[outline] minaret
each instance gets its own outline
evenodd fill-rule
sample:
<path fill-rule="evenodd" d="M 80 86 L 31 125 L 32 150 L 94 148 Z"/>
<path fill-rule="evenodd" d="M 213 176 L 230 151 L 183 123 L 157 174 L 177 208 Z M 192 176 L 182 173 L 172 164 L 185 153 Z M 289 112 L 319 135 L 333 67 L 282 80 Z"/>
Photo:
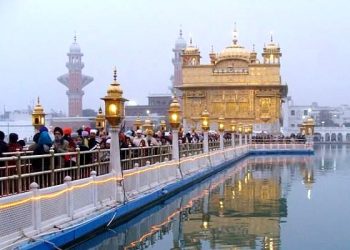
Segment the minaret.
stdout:
<path fill-rule="evenodd" d="M 186 42 L 183 38 L 182 35 L 182 31 L 180 28 L 179 36 L 175 43 L 175 48 L 173 49 L 174 55 L 174 59 L 173 57 L 172 62 L 174 66 L 174 74 L 171 79 L 172 81 L 172 86 L 173 88 L 178 86 L 182 84 L 182 62 L 181 55 L 183 51 L 186 47 Z"/>
<path fill-rule="evenodd" d="M 83 88 L 91 82 L 93 81 L 93 77 L 84 75 L 83 76 L 82 71 L 84 64 L 81 60 L 83 53 L 81 53 L 80 47 L 76 41 L 76 34 L 74 40 L 71 46 L 70 45 L 70 50 L 68 54 L 69 61 L 65 64 L 68 69 L 68 73 L 60 76 L 56 79 L 68 88 L 67 94 L 68 98 L 68 107 L 69 111 L 68 113 L 69 117 L 82 116 L 82 98 L 84 94 Z"/>

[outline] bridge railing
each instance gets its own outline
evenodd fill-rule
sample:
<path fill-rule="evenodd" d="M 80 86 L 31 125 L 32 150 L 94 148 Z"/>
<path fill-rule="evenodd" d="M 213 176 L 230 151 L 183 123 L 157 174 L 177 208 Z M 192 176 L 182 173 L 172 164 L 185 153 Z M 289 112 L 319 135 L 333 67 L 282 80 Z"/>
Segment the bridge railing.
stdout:
<path fill-rule="evenodd" d="M 110 153 L 109 149 L 99 149 L 92 151 L 80 151 L 78 148 L 75 152 L 61 153 L 55 153 L 52 148 L 49 154 L 41 155 L 32 155 L 32 152 L 17 152 L 5 154 L 7 156 L 0 158 L 0 197 L 29 191 L 31 182 L 37 182 L 41 188 L 63 184 L 65 176 L 70 176 L 73 180 L 89 178 L 91 171 L 95 171 L 97 176 L 103 175 L 109 173 Z M 172 149 L 171 145 L 164 145 L 160 146 L 156 146 L 140 148 L 136 147 L 124 148 L 121 149 L 121 166 L 123 171 L 164 162 L 172 160 Z M 283 141 L 260 140 L 254 139 L 249 149 L 259 150 L 288 149 L 304 149 L 309 148 L 313 145 L 305 144 L 305 140 Z M 179 145 L 179 153 L 180 158 L 188 157 L 198 155 L 203 153 L 203 143 L 185 143 Z M 220 146 L 220 141 L 209 141 L 210 151 L 217 151 Z M 231 140 L 224 140 L 225 149 L 231 147 Z M 239 142 L 236 141 L 236 148 Z"/>
<path fill-rule="evenodd" d="M 171 145 L 163 145 L 159 146 L 141 147 L 136 147 L 122 148 L 120 153 L 122 170 L 126 170 L 134 168 L 136 163 L 139 166 L 144 166 L 147 164 L 153 164 L 157 162 L 163 162 L 167 159 L 168 160 L 172 160 L 172 149 Z"/>
<path fill-rule="evenodd" d="M 199 154 L 203 153 L 203 142 L 198 142 L 194 143 L 181 143 L 179 146 L 179 150 L 180 158 L 181 158 L 197 154 Z"/>
<path fill-rule="evenodd" d="M 232 139 L 224 139 L 224 148 L 231 147 L 232 145 Z"/>
<path fill-rule="evenodd" d="M 15 152 L 14 155 L 0 158 L 0 197 L 3 196 L 25 192 L 29 190 L 31 182 L 36 182 L 42 187 L 48 187 L 63 184 L 65 176 L 70 176 L 75 180 L 89 177 L 91 171 L 95 171 L 97 175 L 102 175 L 108 173 L 109 165 L 109 159 L 107 160 L 102 157 L 106 154 L 109 154 L 109 150 L 81 151 L 78 148 L 75 152 L 61 153 L 54 153 L 54 150 L 50 150 L 50 154 L 34 155 L 29 152 Z"/>
<path fill-rule="evenodd" d="M 209 140 L 209 151 L 211 151 L 216 150 L 220 148 L 220 141 L 218 140 Z"/>

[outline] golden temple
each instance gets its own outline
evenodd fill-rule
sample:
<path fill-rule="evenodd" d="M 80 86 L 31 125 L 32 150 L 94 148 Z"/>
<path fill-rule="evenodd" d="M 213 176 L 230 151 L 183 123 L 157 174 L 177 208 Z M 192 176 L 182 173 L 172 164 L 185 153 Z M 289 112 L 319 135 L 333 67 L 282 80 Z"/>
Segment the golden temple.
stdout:
<path fill-rule="evenodd" d="M 233 42 L 220 53 L 216 53 L 212 50 L 209 55 L 210 59 L 210 64 L 202 64 L 199 49 L 192 44 L 192 38 L 189 45 L 182 52 L 182 83 L 176 87 L 182 92 L 183 118 L 184 127 L 188 128 L 192 127 L 199 128 L 200 113 L 205 109 L 209 111 L 212 129 L 217 129 L 217 121 L 220 116 L 225 117 L 225 122 L 227 129 L 232 120 L 238 123 L 249 124 L 253 124 L 255 131 L 265 131 L 271 133 L 276 133 L 280 131 L 280 125 L 282 121 L 281 110 L 282 99 L 287 96 L 287 86 L 281 84 L 280 65 L 280 59 L 282 55 L 278 44 L 273 41 L 272 36 L 268 44 L 264 45 L 261 62 L 258 58 L 254 48 L 250 51 L 246 49 L 238 43 L 238 34 L 235 27 L 233 34 Z"/>

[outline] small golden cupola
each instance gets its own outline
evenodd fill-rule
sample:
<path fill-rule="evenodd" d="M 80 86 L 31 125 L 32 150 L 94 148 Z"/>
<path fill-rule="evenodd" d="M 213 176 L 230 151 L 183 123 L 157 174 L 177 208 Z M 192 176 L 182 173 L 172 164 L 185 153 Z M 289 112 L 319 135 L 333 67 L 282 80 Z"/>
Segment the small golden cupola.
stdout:
<path fill-rule="evenodd" d="M 35 128 L 35 129 L 39 130 L 40 127 L 45 125 L 45 115 L 44 110 L 41 104 L 40 105 L 40 100 L 38 96 L 37 101 L 37 103 L 34 108 L 32 114 L 32 124 Z"/>
<path fill-rule="evenodd" d="M 200 64 L 200 58 L 201 58 L 199 49 L 193 45 L 192 40 L 192 36 L 190 39 L 190 44 L 184 49 L 182 54 L 183 66 L 195 66 Z"/>
<path fill-rule="evenodd" d="M 273 37 L 271 33 L 270 38 L 270 42 L 264 46 L 262 56 L 264 59 L 264 63 L 267 64 L 280 64 L 280 57 L 282 56 L 279 45 L 273 41 Z"/>

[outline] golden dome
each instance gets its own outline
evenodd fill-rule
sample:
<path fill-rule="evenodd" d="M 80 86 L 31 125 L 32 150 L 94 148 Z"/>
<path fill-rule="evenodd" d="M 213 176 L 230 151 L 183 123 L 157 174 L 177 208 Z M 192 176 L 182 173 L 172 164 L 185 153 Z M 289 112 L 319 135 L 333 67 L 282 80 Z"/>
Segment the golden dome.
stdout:
<path fill-rule="evenodd" d="M 177 110 L 180 110 L 180 103 L 179 105 L 178 101 L 176 97 L 174 97 L 169 107 L 169 110 L 175 110 L 173 109 Z"/>
<path fill-rule="evenodd" d="M 40 105 L 40 101 L 39 97 L 38 97 L 36 106 L 34 107 L 33 114 L 43 114 L 44 112 L 44 110 L 41 104 Z"/>
<path fill-rule="evenodd" d="M 307 119 L 306 117 L 305 124 L 313 125 L 314 123 L 314 119 L 312 117 L 308 117 Z"/>
<path fill-rule="evenodd" d="M 198 48 L 194 47 L 192 43 L 192 38 L 190 38 L 190 42 L 189 46 L 188 46 L 184 49 L 183 54 L 195 54 L 199 52 Z"/>
<path fill-rule="evenodd" d="M 222 52 L 218 54 L 217 59 L 219 61 L 229 59 L 239 59 L 249 61 L 251 53 L 251 52 L 246 49 L 242 46 L 235 44 L 232 45 L 227 47 L 222 51 Z"/>
<path fill-rule="evenodd" d="M 114 79 L 113 81 L 110 85 L 107 90 L 107 96 L 116 97 L 121 97 L 123 93 L 121 87 L 116 78 L 117 78 L 117 72 L 115 68 L 114 70 Z"/>
<path fill-rule="evenodd" d="M 238 44 L 238 33 L 235 26 L 233 34 L 233 41 L 232 45 L 227 47 L 220 53 L 218 53 L 217 60 L 218 61 L 230 59 L 238 59 L 242 60 L 249 61 L 251 53 L 250 51 L 246 49 L 242 46 Z"/>
<path fill-rule="evenodd" d="M 266 46 L 265 44 L 265 49 L 270 50 L 274 50 L 279 49 L 279 45 L 273 41 L 273 37 L 271 33 L 271 35 L 270 41 Z"/>

